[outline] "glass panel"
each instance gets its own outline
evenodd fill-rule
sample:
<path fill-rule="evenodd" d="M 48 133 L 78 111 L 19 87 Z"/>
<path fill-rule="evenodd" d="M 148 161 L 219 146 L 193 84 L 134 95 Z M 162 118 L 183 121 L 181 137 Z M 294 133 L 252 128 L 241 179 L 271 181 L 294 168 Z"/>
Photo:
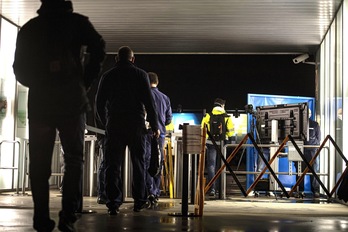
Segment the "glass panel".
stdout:
<path fill-rule="evenodd" d="M 342 132 L 341 131 L 342 136 L 341 141 L 344 141 L 345 138 L 348 138 L 348 124 L 343 122 L 348 120 L 348 105 L 344 103 L 347 102 L 348 96 L 348 81 L 347 83 L 348 77 L 348 45 L 348 2 L 344 1 L 343 7 L 342 18 L 342 45 L 343 45 L 345 42 L 346 46 L 342 46 L 342 79 L 342 83 L 341 81 L 342 87 L 342 94 L 343 98 L 342 103 L 342 118 L 341 122 Z M 347 159 L 348 144 L 346 143 L 341 142 L 343 150 L 343 154 L 345 154 Z M 344 164 L 342 164 L 342 168 L 346 168 Z"/>
<path fill-rule="evenodd" d="M 331 135 L 343 152 L 343 155 L 347 149 L 347 145 L 342 142 L 344 138 L 348 136 L 347 132 L 345 132 L 344 118 L 346 118 L 344 112 L 347 112 L 344 102 L 347 97 L 348 93 L 347 75 L 347 69 L 343 69 L 348 66 L 348 59 L 344 57 L 347 54 L 348 50 L 347 46 L 343 46 L 344 42 L 348 43 L 348 16 L 348 8 L 346 0 L 343 5 L 343 8 L 338 11 L 337 15 L 320 47 L 320 74 L 319 91 L 320 111 L 319 111 L 321 122 L 322 136 Z M 325 145 L 329 145 L 329 154 L 330 160 L 329 164 L 321 163 L 321 170 L 326 170 L 326 168 L 330 167 L 330 184 L 329 188 L 332 188 L 344 167 L 342 160 L 330 142 Z"/>
<path fill-rule="evenodd" d="M 12 167 L 18 167 L 18 162 L 19 146 L 14 144 L 15 143 L 4 142 L 4 140 L 9 141 L 15 140 L 15 103 L 16 83 L 12 67 L 14 55 L 16 37 L 17 33 L 17 27 L 0 17 L 1 22 L 0 45 L 0 87 L 0 139 L 1 145 L 0 150 L 1 154 L 0 173 L 0 189 L 14 188 L 15 182 L 17 175 L 17 171 Z M 3 169 L 3 167 L 8 167 L 11 169 Z"/>
<path fill-rule="evenodd" d="M 339 147 L 342 148 L 342 129 L 339 127 L 342 127 L 342 121 L 343 120 L 339 119 L 338 113 L 342 112 L 343 97 L 343 93 L 342 82 L 343 84 L 342 75 L 342 19 L 342 8 L 338 13 L 336 17 L 336 56 L 334 59 L 336 62 L 336 67 L 335 90 L 335 94 L 334 99 L 337 101 L 331 106 L 333 112 L 332 117 L 333 129 L 331 134 L 335 136 L 334 138 Z M 342 173 L 342 160 L 336 151 L 336 162 L 335 160 L 336 173 Z"/>

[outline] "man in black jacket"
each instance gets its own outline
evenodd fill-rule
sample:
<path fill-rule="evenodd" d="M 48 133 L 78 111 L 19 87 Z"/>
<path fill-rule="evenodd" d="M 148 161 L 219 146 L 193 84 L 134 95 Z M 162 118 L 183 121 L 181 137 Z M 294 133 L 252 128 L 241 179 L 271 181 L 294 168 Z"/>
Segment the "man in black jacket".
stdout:
<path fill-rule="evenodd" d="M 116 66 L 105 73 L 100 81 L 96 96 L 96 102 L 97 116 L 105 127 L 106 131 L 105 138 L 105 185 L 107 200 L 108 213 L 111 215 L 118 215 L 119 208 L 123 201 L 122 167 L 125 154 L 126 146 L 129 148 L 133 166 L 133 175 L 132 194 L 134 201 L 134 211 L 139 212 L 145 207 L 147 200 L 145 180 L 145 156 L 145 135 L 146 131 L 145 122 L 145 110 L 147 114 L 147 121 L 149 122 L 155 137 L 159 138 L 158 120 L 151 92 L 147 73 L 134 65 L 134 53 L 129 47 L 125 46 L 119 49 L 118 53 Z"/>
<path fill-rule="evenodd" d="M 81 206 L 82 195 L 83 157 L 85 121 L 85 113 L 90 108 L 87 96 L 87 91 L 94 80 L 98 78 L 102 62 L 105 55 L 104 49 L 105 45 L 104 41 L 100 35 L 94 28 L 87 17 L 73 12 L 72 2 L 62 0 L 41 0 L 42 4 L 38 11 L 39 15 L 26 23 L 18 33 L 15 56 L 13 67 L 16 78 L 21 84 L 29 88 L 28 110 L 29 126 L 30 152 L 29 174 L 34 205 L 34 229 L 41 231 L 50 231 L 54 230 L 55 222 L 50 218 L 49 207 L 49 180 L 51 173 L 51 163 L 54 144 L 57 130 L 63 147 L 65 166 L 62 202 L 62 209 L 59 214 L 59 229 L 65 231 L 75 231 L 74 224 L 77 218 L 75 214 Z M 88 61 L 83 69 L 83 56 L 85 52 L 89 54 Z"/>

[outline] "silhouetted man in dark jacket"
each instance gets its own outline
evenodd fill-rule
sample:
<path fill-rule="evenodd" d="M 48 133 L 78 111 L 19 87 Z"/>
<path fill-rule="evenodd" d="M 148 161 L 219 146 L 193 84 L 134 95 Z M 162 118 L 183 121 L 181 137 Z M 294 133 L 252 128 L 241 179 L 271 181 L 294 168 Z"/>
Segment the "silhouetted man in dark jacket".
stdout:
<path fill-rule="evenodd" d="M 13 67 L 16 78 L 21 84 L 29 88 L 28 106 L 30 155 L 29 174 L 34 205 L 34 229 L 41 231 L 52 231 L 55 225 L 49 214 L 49 180 L 51 173 L 51 162 L 56 134 L 56 130 L 58 130 L 64 153 L 65 169 L 62 202 L 62 209 L 59 214 L 60 218 L 58 228 L 64 231 L 74 231 L 75 213 L 81 205 L 82 193 L 83 155 L 85 120 L 85 112 L 90 108 L 87 96 L 87 91 L 92 83 L 99 75 L 101 64 L 104 59 L 105 54 L 104 50 L 105 44 L 102 38 L 93 27 L 87 17 L 73 12 L 72 2 L 62 0 L 42 0 L 42 4 L 38 12 L 39 16 L 32 19 L 25 24 L 18 33 L 15 56 Z M 83 54 L 88 52 L 88 59 L 83 69 Z"/>
<path fill-rule="evenodd" d="M 105 127 L 105 170 L 105 192 L 106 190 L 108 213 L 111 215 L 117 215 L 119 211 L 119 207 L 123 202 L 122 166 L 125 154 L 126 146 L 129 148 L 133 166 L 133 175 L 132 194 L 134 201 L 134 211 L 138 212 L 142 210 L 146 204 L 147 200 L 145 180 L 145 136 L 146 132 L 145 123 L 145 109 L 147 113 L 147 120 L 153 130 L 154 135 L 157 139 L 160 133 L 158 127 L 158 119 L 151 93 L 148 77 L 146 72 L 134 65 L 134 53 L 129 47 L 125 46 L 119 49 L 118 53 L 116 66 L 105 73 L 100 81 L 96 97 L 96 102 L 97 116 Z"/>

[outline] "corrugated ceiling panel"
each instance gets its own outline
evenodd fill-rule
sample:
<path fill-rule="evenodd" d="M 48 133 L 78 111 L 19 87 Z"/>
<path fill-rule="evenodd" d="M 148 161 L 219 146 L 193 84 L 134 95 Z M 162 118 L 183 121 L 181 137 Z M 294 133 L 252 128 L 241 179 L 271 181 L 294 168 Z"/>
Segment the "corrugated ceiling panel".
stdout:
<path fill-rule="evenodd" d="M 75 11 L 89 16 L 96 28 L 103 36 L 107 43 L 107 52 L 116 52 L 119 46 L 128 45 L 139 53 L 295 53 L 312 52 L 317 49 L 342 0 L 216 0 L 212 1 L 204 0 L 110 0 L 73 0 Z M 1 0 L 1 14 L 15 23 L 21 25 L 36 15 L 36 11 L 40 5 L 40 0 Z"/>

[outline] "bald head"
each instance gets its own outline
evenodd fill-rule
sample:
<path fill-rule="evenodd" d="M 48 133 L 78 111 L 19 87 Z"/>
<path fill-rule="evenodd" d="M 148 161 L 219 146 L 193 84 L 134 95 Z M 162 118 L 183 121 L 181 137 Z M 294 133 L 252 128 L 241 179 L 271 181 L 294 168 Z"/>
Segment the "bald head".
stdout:
<path fill-rule="evenodd" d="M 132 61 L 133 63 L 134 59 L 134 54 L 130 47 L 126 46 L 123 46 L 119 48 L 117 58 L 118 61 Z"/>

